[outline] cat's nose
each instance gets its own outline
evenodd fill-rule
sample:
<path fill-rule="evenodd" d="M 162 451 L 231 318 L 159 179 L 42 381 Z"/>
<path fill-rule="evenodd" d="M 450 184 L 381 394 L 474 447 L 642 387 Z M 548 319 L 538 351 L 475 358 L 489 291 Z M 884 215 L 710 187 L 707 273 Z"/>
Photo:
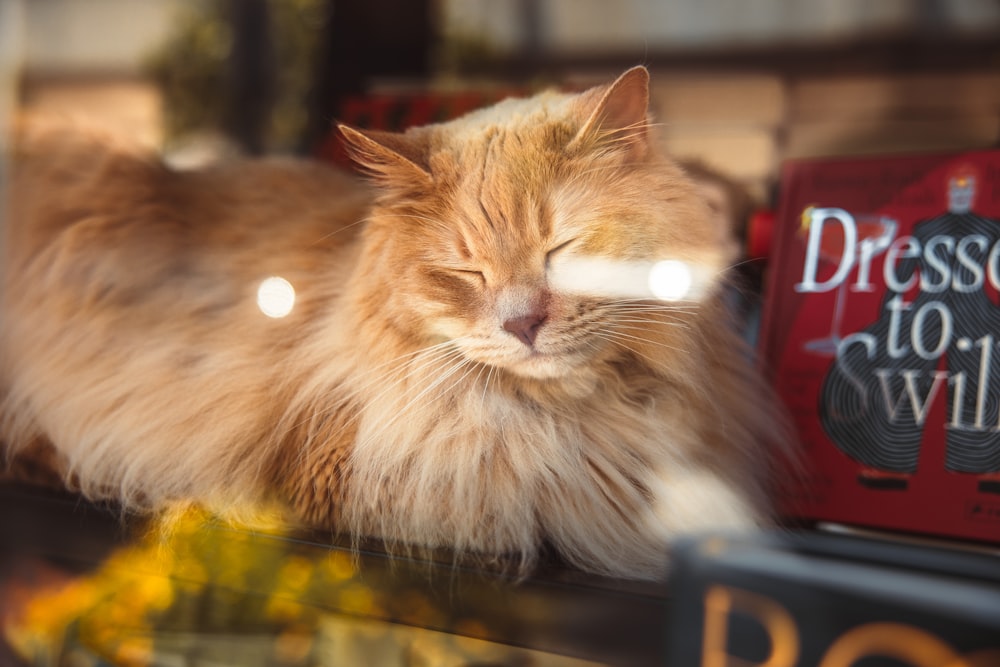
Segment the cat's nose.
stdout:
<path fill-rule="evenodd" d="M 538 331 L 547 318 L 547 313 L 541 311 L 537 311 L 521 317 L 512 318 L 503 322 L 503 329 L 514 335 L 526 345 L 530 347 L 534 344 Z"/>

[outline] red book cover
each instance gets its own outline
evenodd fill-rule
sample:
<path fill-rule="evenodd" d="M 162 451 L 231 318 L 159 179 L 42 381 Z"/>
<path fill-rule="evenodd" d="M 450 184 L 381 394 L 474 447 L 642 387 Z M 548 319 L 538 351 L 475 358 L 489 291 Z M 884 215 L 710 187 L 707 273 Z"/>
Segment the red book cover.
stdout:
<path fill-rule="evenodd" d="M 785 164 L 760 344 L 763 358 L 791 414 L 803 445 L 804 471 L 792 477 L 781 501 L 790 516 L 1000 543 L 1000 150 L 957 154 L 884 158 L 798 161 Z"/>

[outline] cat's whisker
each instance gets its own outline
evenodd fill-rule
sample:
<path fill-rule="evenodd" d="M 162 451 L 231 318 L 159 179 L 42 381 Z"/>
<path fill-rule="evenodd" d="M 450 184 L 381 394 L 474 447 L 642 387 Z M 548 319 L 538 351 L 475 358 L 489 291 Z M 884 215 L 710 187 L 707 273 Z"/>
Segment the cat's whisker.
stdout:
<path fill-rule="evenodd" d="M 429 217 L 415 214 L 393 213 L 391 217 L 413 219 L 427 222 L 444 227 L 447 227 L 447 223 L 439 219 Z"/>
<path fill-rule="evenodd" d="M 389 383 L 374 397 L 366 396 L 365 392 L 357 390 L 353 392 L 354 396 L 345 397 L 341 402 L 333 402 L 328 409 L 314 412 L 298 426 L 322 417 L 328 412 L 341 409 L 356 398 L 363 398 L 367 404 L 375 403 L 382 399 L 385 395 L 396 391 L 401 383 L 407 380 L 409 375 L 397 377 L 394 381 Z M 461 355 L 459 350 L 455 349 L 442 354 L 437 350 L 434 357 L 423 361 L 420 370 L 428 369 L 434 364 L 448 363 Z M 441 375 L 421 392 L 420 396 L 447 380 L 456 368 L 460 368 L 469 362 L 464 360 L 449 371 Z M 343 422 L 340 428 L 346 428 L 359 422 L 364 415 L 364 411 L 356 408 L 350 417 Z M 403 414 L 413 401 L 410 401 L 404 409 L 382 427 L 379 432 L 383 432 L 396 422 L 399 414 Z M 306 454 L 305 447 L 298 457 L 301 461 Z M 415 360 L 411 359 L 403 367 L 409 366 Z M 371 442 L 369 437 L 365 442 Z"/>
<path fill-rule="evenodd" d="M 634 131 L 620 131 L 613 134 L 615 135 L 608 135 L 600 140 L 603 148 L 616 148 L 620 145 L 625 145 L 633 143 L 637 139 L 642 139 L 646 134 L 638 128 Z"/>
<path fill-rule="evenodd" d="M 698 303 L 694 301 L 670 301 L 660 300 L 646 296 L 639 297 L 624 297 L 608 299 L 604 299 L 602 303 L 609 305 L 625 304 L 630 305 L 638 305 L 673 308 L 688 308 L 695 309 L 699 307 Z"/>
<path fill-rule="evenodd" d="M 624 166 L 637 165 L 642 163 L 629 161 L 624 163 L 620 159 L 607 161 L 603 164 L 595 164 L 585 169 L 578 169 L 572 174 L 566 182 L 572 184 L 584 181 L 584 177 L 594 173 L 613 173 L 620 172 Z M 616 150 L 612 149 L 607 152 L 605 156 L 614 154 Z"/>
<path fill-rule="evenodd" d="M 601 131 L 596 135 L 599 143 L 603 145 L 629 143 L 633 142 L 635 139 L 644 137 L 647 131 L 651 129 L 666 126 L 662 123 L 654 123 L 646 119 L 634 123 L 623 126 Z"/>
<path fill-rule="evenodd" d="M 596 333 L 595 336 L 612 344 L 613 345 L 624 347 L 632 353 L 637 355 L 649 362 L 655 364 L 662 362 L 662 360 L 653 359 L 653 358 L 618 339 L 613 334 L 607 333 Z"/>
<path fill-rule="evenodd" d="M 638 314 L 653 313 L 658 313 L 667 314 L 680 317 L 688 317 L 697 314 L 699 308 L 689 308 L 664 305 L 659 306 L 636 304 L 621 304 L 612 309 L 613 314 L 623 314 L 634 313 Z"/>
<path fill-rule="evenodd" d="M 321 236 L 312 242 L 313 247 L 314 246 L 339 234 L 360 225 L 365 224 L 371 220 L 371 216 L 367 216 L 349 224 L 341 227 Z"/>
<path fill-rule="evenodd" d="M 661 326 L 666 325 L 691 327 L 691 323 L 686 318 L 678 317 L 672 314 L 666 313 L 647 312 L 645 313 L 622 313 L 608 320 L 614 323 L 632 323 L 647 324 L 651 326 Z"/>
<path fill-rule="evenodd" d="M 375 432 L 371 434 L 363 441 L 358 442 L 356 446 L 363 448 L 369 443 L 382 437 L 387 431 L 391 430 L 398 421 L 407 417 L 412 408 L 418 404 L 428 393 L 432 392 L 465 367 L 469 367 L 467 371 L 448 386 L 446 390 L 438 393 L 445 394 L 459 384 L 473 372 L 479 364 L 465 357 L 458 363 L 446 370 L 431 383 L 410 399 L 403 406 L 396 410 L 393 418 L 382 424 Z"/>
<path fill-rule="evenodd" d="M 424 370 L 428 369 L 434 366 L 463 356 L 461 350 L 456 347 L 451 349 L 437 350 L 424 357 L 418 357 L 412 358 L 398 368 L 389 373 L 372 378 L 364 384 L 356 388 L 351 392 L 356 396 L 362 396 L 369 401 L 376 401 L 386 394 L 396 390 L 400 384 L 413 377 L 422 374 Z M 369 388 L 387 380 L 390 375 L 394 376 L 394 380 L 374 396 L 367 396 Z M 410 367 L 415 364 L 420 364 L 415 367 Z"/>
<path fill-rule="evenodd" d="M 588 347 L 595 352 L 600 352 L 601 347 L 598 343 L 593 340 L 591 336 L 588 336 L 580 342 Z"/>
<path fill-rule="evenodd" d="M 487 374 L 486 379 L 483 385 L 483 389 L 480 406 L 480 414 L 484 413 L 487 394 L 490 382 L 497 370 L 496 366 L 489 366 L 489 370 Z"/>
<path fill-rule="evenodd" d="M 667 314 L 677 316 L 688 316 L 696 314 L 699 309 L 694 309 L 671 307 L 665 306 L 661 307 L 649 306 L 636 306 L 622 305 L 613 309 L 614 314 L 634 314 L 657 313 Z"/>
<path fill-rule="evenodd" d="M 608 317 L 627 316 L 631 315 L 635 316 L 660 315 L 678 320 L 689 320 L 699 312 L 695 309 L 670 308 L 668 307 L 659 308 L 651 307 L 641 307 L 621 306 L 614 309 L 613 313 Z"/>
<path fill-rule="evenodd" d="M 446 350 L 439 350 L 425 358 L 420 358 L 412 359 L 402 366 L 399 370 L 407 370 L 407 375 L 399 377 L 399 381 L 406 380 L 408 377 L 420 374 L 429 369 L 440 364 L 450 362 L 455 359 L 462 359 L 465 363 L 464 354 L 457 346 Z M 435 386 L 441 382 L 442 378 L 440 377 L 429 386 L 431 387 Z M 415 368 L 408 368 L 412 365 L 419 362 L 420 365 Z M 375 397 L 378 398 L 382 395 L 381 393 Z"/>
<path fill-rule="evenodd" d="M 468 368 L 462 375 L 445 388 L 438 392 L 439 395 L 446 395 L 463 381 L 477 369 L 482 372 L 484 365 L 466 357 L 463 357 L 460 362 L 445 371 L 441 376 L 415 396 L 399 411 L 399 417 L 403 416 L 414 404 L 420 400 L 427 394 L 436 389 L 457 373 L 464 368 Z"/>
<path fill-rule="evenodd" d="M 481 413 L 485 404 L 485 387 L 488 386 L 490 376 L 492 373 L 493 367 L 485 364 L 478 364 L 481 368 L 473 381 L 472 385 L 477 385 L 485 372 L 486 374 L 486 381 L 483 383 L 484 387 L 483 398 L 481 404 L 480 411 Z"/>
<path fill-rule="evenodd" d="M 663 325 L 687 329 L 691 328 L 688 323 L 681 321 L 665 321 L 652 319 L 632 318 L 617 318 L 613 321 L 615 325 L 622 324 L 640 324 L 660 326 Z M 640 327 L 623 327 L 630 329 L 640 329 Z"/>
<path fill-rule="evenodd" d="M 613 303 L 618 307 L 628 307 L 651 308 L 666 310 L 694 312 L 702 309 L 702 304 L 698 302 L 690 300 L 662 300 L 640 299 L 621 299 Z"/>
<path fill-rule="evenodd" d="M 620 342 L 625 341 L 634 342 L 662 347 L 671 351 L 684 352 L 681 348 L 667 344 L 661 341 L 652 340 L 641 336 L 638 336 L 615 330 L 611 331 L 605 329 L 601 334 L 615 338 Z"/>
<path fill-rule="evenodd" d="M 742 266 L 755 263 L 760 261 L 760 258 L 751 257 L 747 257 L 743 259 L 729 264 L 722 270 L 719 272 L 724 274 L 730 271 L 730 270 L 738 268 Z"/>
<path fill-rule="evenodd" d="M 621 326 L 614 325 L 605 330 L 605 331 L 626 339 L 634 341 L 663 347 L 674 350 L 679 350 L 679 348 L 654 337 L 649 337 L 654 334 L 645 327 L 641 327 L 625 325 Z M 638 335 L 638 333 L 627 333 L 630 332 L 644 332 L 649 334 L 648 336 Z"/>
<path fill-rule="evenodd" d="M 648 321 L 667 322 L 675 322 L 690 323 L 692 314 L 673 311 L 653 310 L 620 310 L 609 316 L 606 319 L 617 321 L 627 318 L 631 318 L 644 319 Z"/>
<path fill-rule="evenodd" d="M 598 136 L 610 136 L 612 137 L 624 131 L 643 129 L 647 129 L 657 127 L 665 127 L 667 124 L 660 122 L 654 122 L 646 118 L 644 118 L 633 123 L 622 126 L 621 127 L 602 131 L 598 133 Z"/>
<path fill-rule="evenodd" d="M 453 356 L 460 356 L 461 352 L 456 346 L 453 339 L 399 356 L 365 371 L 360 377 L 361 384 L 353 386 L 349 392 L 337 401 L 331 401 L 326 409 L 314 412 L 307 418 L 289 427 L 286 431 L 292 431 L 319 417 L 339 409 L 344 405 L 361 398 L 376 400 L 395 390 L 409 377 L 418 373 L 432 364 L 439 363 Z M 386 386 L 372 398 L 367 395 L 370 388 L 384 382 Z M 358 412 L 343 424 L 348 427 L 356 421 Z M 376 371 L 392 367 L 390 372 L 375 375 Z M 391 382 L 386 382 L 390 377 L 394 377 Z M 415 364 L 419 364 L 416 368 L 410 368 Z M 402 364 L 398 363 L 405 360 Z"/>
<path fill-rule="evenodd" d="M 570 182 L 575 182 L 583 180 L 583 177 L 594 173 L 605 172 L 609 172 L 613 173 L 621 170 L 622 166 L 621 164 L 609 164 L 605 165 L 597 165 L 586 169 L 580 170 L 574 174 Z"/>
<path fill-rule="evenodd" d="M 402 368 L 423 358 L 432 358 L 428 355 L 449 354 L 459 351 L 456 345 L 459 339 L 450 339 L 445 341 L 410 352 L 399 356 L 365 370 L 363 377 L 366 377 L 387 367 L 394 366 L 405 360 Z"/>
<path fill-rule="evenodd" d="M 430 364 L 456 354 L 456 350 L 448 348 L 436 349 L 438 345 L 431 348 L 425 348 L 371 368 L 359 374 L 360 384 L 354 384 L 344 400 L 349 401 L 355 398 L 367 395 L 369 388 L 385 383 L 390 377 L 395 377 L 394 381 L 387 384 L 382 393 L 390 391 L 421 367 L 411 368 L 415 364 Z M 376 372 L 387 367 L 392 367 L 389 372 L 376 374 Z M 403 359 L 407 360 L 401 364 L 395 365 Z"/>

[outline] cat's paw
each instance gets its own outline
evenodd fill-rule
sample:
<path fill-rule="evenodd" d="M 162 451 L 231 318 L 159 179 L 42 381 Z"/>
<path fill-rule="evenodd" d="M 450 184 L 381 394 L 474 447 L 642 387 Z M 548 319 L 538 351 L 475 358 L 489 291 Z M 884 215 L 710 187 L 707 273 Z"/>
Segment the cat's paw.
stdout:
<path fill-rule="evenodd" d="M 689 470 L 656 477 L 651 489 L 655 498 L 653 509 L 654 530 L 658 531 L 664 539 L 670 540 L 680 534 L 725 530 L 751 530 L 761 524 L 759 513 L 741 492 L 729 482 L 712 472 L 704 470 Z"/>

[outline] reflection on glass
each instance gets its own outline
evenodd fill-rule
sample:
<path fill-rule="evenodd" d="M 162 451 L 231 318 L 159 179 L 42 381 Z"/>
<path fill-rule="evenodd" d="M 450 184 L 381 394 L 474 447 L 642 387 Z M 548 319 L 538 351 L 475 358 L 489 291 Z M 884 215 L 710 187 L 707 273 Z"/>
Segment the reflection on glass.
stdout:
<path fill-rule="evenodd" d="M 291 313 L 295 303 L 295 289 L 285 278 L 273 276 L 262 281 L 257 292 L 257 304 L 262 313 L 271 318 L 282 318 Z"/>
<path fill-rule="evenodd" d="M 690 269 L 686 263 L 674 260 L 665 260 L 655 264 L 650 271 L 648 282 L 650 290 L 657 299 L 668 301 L 682 300 L 688 296 L 693 284 L 693 280 Z"/>
<path fill-rule="evenodd" d="M 552 268 L 550 278 L 554 288 L 568 293 L 615 299 L 655 299 L 664 301 L 697 300 L 711 281 L 708 270 L 702 270 L 699 275 L 697 266 L 680 260 L 644 261 L 626 261 L 595 257 L 580 257 L 557 261 Z"/>
<path fill-rule="evenodd" d="M 144 540 L 115 552 L 96 572 L 31 591 L 28 601 L 3 620 L 5 638 L 29 666 L 80 665 L 233 665 L 238 667 L 348 665 L 534 665 L 540 667 L 583 667 L 598 663 L 484 640 L 490 630 L 471 610 L 459 614 L 440 603 L 455 594 L 456 579 L 442 578 L 435 589 L 427 589 L 428 568 L 409 578 L 402 570 L 363 566 L 359 554 L 342 548 L 324 548 L 286 535 L 275 520 L 248 527 L 220 521 L 205 512 L 183 511 L 151 530 Z M 496 584 L 486 585 L 473 597 L 474 604 L 489 608 L 497 594 Z M 531 614 L 548 614 L 540 600 Z"/>

